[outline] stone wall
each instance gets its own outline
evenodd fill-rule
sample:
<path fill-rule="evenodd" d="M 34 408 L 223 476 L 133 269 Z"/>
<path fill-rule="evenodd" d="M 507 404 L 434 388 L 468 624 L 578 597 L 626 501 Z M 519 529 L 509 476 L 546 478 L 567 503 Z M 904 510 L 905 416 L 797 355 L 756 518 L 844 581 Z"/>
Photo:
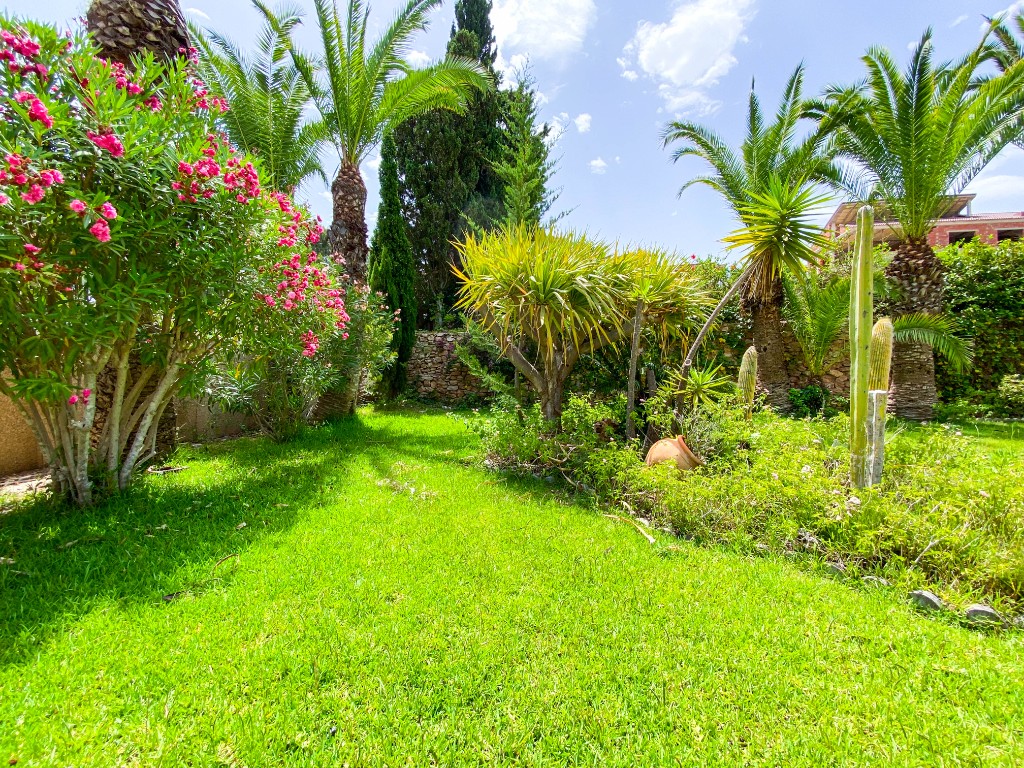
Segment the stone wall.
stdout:
<path fill-rule="evenodd" d="M 42 468 L 45 464 L 33 432 L 13 403 L 6 397 L 0 394 L 0 477 Z"/>
<path fill-rule="evenodd" d="M 416 343 L 407 367 L 408 386 L 412 394 L 424 400 L 446 404 L 460 404 L 471 398 L 487 398 L 492 393 L 456 358 L 455 347 L 467 339 L 469 335 L 458 332 L 432 332 L 422 331 L 417 333 Z"/>

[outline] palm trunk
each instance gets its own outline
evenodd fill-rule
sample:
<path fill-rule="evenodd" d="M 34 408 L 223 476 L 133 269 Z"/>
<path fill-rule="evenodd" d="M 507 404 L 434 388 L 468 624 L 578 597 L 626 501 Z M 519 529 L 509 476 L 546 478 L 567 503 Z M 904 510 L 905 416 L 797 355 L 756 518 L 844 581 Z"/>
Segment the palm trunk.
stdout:
<path fill-rule="evenodd" d="M 886 273 L 897 289 L 899 295 L 888 309 L 892 316 L 919 312 L 938 313 L 943 311 L 944 270 L 927 241 L 900 243 Z M 923 421 L 932 418 L 934 406 L 937 401 L 934 353 L 929 345 L 900 342 L 896 342 L 893 351 L 891 395 L 896 415 L 901 418 Z"/>
<path fill-rule="evenodd" d="M 736 279 L 705 322 L 691 345 L 682 367 L 682 380 L 686 379 L 705 338 L 723 310 L 746 284 L 753 272 L 753 267 L 749 266 Z"/>
<path fill-rule="evenodd" d="M 753 329 L 753 341 L 758 353 L 758 385 L 767 392 L 768 402 L 771 407 L 781 412 L 788 412 L 791 406 L 789 398 L 790 378 L 784 352 L 784 342 L 781 319 L 781 295 L 765 302 L 757 302 L 749 307 Z"/>
<path fill-rule="evenodd" d="M 93 0 L 88 9 L 87 16 L 89 30 L 107 58 L 131 66 L 131 56 L 152 50 L 159 58 L 171 59 L 180 55 L 180 50 L 190 45 L 187 27 L 178 0 Z"/>
<path fill-rule="evenodd" d="M 347 271 L 355 282 L 365 282 L 366 278 L 368 255 L 368 231 L 366 221 L 366 213 L 367 190 L 359 168 L 355 165 L 343 162 L 331 187 L 333 206 L 333 221 L 328 234 L 328 239 L 334 253 L 344 258 Z"/>

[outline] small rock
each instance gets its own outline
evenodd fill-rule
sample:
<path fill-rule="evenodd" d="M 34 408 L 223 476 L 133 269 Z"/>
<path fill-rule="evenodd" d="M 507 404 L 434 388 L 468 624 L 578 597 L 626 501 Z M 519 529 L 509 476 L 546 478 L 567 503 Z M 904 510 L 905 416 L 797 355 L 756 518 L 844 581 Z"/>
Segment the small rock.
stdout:
<path fill-rule="evenodd" d="M 936 611 L 943 610 L 946 606 L 938 596 L 931 592 L 926 590 L 916 590 L 911 592 L 908 596 L 912 603 L 917 607 L 923 610 L 930 611 Z"/>
<path fill-rule="evenodd" d="M 847 574 L 846 568 L 844 564 L 840 562 L 828 562 L 826 565 L 827 569 L 836 575 L 844 578 Z"/>
<path fill-rule="evenodd" d="M 862 581 L 866 584 L 874 586 L 885 587 L 891 586 L 890 582 L 883 578 L 871 575 L 862 577 Z"/>
<path fill-rule="evenodd" d="M 967 619 L 973 624 L 995 624 L 1002 625 L 1006 623 L 999 613 L 989 606 L 982 604 L 973 604 L 968 606 L 965 612 Z"/>
<path fill-rule="evenodd" d="M 242 522 L 236 526 L 236 530 L 242 530 L 248 527 L 248 525 L 246 522 Z"/>

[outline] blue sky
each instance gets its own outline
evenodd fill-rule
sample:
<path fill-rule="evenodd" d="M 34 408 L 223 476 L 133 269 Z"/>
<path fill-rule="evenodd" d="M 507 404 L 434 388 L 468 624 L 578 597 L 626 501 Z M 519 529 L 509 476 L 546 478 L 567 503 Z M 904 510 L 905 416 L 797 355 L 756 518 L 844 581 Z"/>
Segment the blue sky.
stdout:
<path fill-rule="evenodd" d="M 786 79 L 801 60 L 806 65 L 808 94 L 834 82 L 851 82 L 862 75 L 861 55 L 872 44 L 884 45 L 905 61 L 909 46 L 931 25 L 940 59 L 961 55 L 978 42 L 983 16 L 1024 8 L 1024 1 L 1009 5 L 1010 0 L 864 0 L 856 4 L 794 0 L 641 0 L 626 3 L 602 0 L 495 0 L 493 15 L 503 65 L 511 70 L 528 61 L 543 97 L 543 116 L 562 130 L 555 153 L 561 159 L 556 184 L 563 190 L 557 208 L 574 209 L 563 225 L 586 230 L 606 240 L 665 247 L 683 254 L 716 254 L 722 251 L 720 240 L 736 226 L 728 210 L 711 190 L 692 188 L 677 198 L 681 184 L 704 169 L 697 159 L 672 164 L 658 137 L 665 123 L 679 116 L 703 121 L 734 144 L 742 138 L 747 96 L 752 78 L 766 108 L 773 108 Z M 967 189 L 978 194 L 975 212 L 1024 210 L 1024 152 L 1012 147 Z M 259 22 L 248 0 L 181 0 L 190 18 L 243 44 L 255 37 Z M 83 15 L 88 0 L 11 0 L 1 3 L 6 12 L 63 24 Z M 416 40 L 414 57 L 426 60 L 442 55 L 453 16 L 453 0 L 435 14 L 430 31 Z M 324 187 L 311 185 L 301 195 L 328 220 L 330 208 Z M 371 191 L 368 211 L 371 227 L 376 215 L 376 162 L 363 167 Z M 399 5 L 398 0 L 371 0 L 375 16 L 383 20 Z M 308 22 L 300 37 L 311 45 L 314 38 Z M 333 174 L 337 160 L 325 155 L 324 168 Z M 312 16 L 312 0 L 297 0 Z"/>

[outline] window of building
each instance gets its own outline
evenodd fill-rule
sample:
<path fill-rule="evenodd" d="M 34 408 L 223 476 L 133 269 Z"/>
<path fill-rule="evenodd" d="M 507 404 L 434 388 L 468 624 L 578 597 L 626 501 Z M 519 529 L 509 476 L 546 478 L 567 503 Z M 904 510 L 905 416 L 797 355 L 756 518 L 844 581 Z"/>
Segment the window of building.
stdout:
<path fill-rule="evenodd" d="M 972 242 L 976 235 L 976 231 L 963 231 L 959 232 L 950 232 L 949 237 L 949 244 L 964 243 Z"/>
<path fill-rule="evenodd" d="M 998 242 L 1008 241 L 1006 240 L 1015 241 L 1020 241 L 1024 236 L 1024 229 L 1005 229 L 1001 230 L 997 230 L 997 236 Z"/>

